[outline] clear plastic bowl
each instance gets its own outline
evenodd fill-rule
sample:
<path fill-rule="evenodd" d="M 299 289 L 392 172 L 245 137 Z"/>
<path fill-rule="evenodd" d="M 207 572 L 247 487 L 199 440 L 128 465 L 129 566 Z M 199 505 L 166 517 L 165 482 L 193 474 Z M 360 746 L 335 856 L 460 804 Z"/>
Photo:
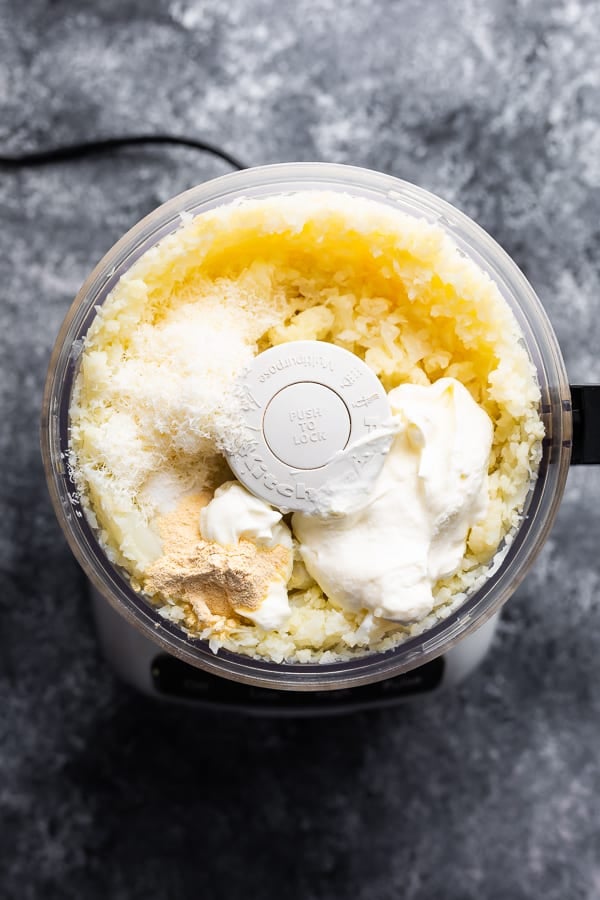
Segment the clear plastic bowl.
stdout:
<path fill-rule="evenodd" d="M 570 462 L 572 429 L 571 396 L 560 348 L 540 301 L 518 267 L 492 238 L 464 214 L 432 194 L 393 177 L 355 167 L 317 163 L 294 163 L 255 168 L 214 179 L 175 197 L 139 222 L 107 253 L 82 286 L 63 323 L 51 359 L 44 395 L 42 419 L 42 450 L 48 485 L 57 516 L 71 549 L 91 581 L 119 613 L 162 649 L 186 662 L 224 677 L 263 687 L 291 690 L 343 689 L 372 682 L 409 671 L 442 654 L 496 613 L 525 576 L 549 533 L 559 506 Z M 528 498 L 523 521 L 500 567 L 460 608 L 426 632 L 390 650 L 335 664 L 309 665 L 264 662 L 221 649 L 216 656 L 205 642 L 188 636 L 180 628 L 162 618 L 145 598 L 130 587 L 127 575 L 107 559 L 83 513 L 65 458 L 68 446 L 70 397 L 84 337 L 96 310 L 131 264 L 166 234 L 178 228 L 182 211 L 197 215 L 235 199 L 292 193 L 301 190 L 333 190 L 371 199 L 442 226 L 450 234 L 460 249 L 492 277 L 515 315 L 536 370 L 542 395 L 541 412 L 546 430 L 539 475 Z"/>

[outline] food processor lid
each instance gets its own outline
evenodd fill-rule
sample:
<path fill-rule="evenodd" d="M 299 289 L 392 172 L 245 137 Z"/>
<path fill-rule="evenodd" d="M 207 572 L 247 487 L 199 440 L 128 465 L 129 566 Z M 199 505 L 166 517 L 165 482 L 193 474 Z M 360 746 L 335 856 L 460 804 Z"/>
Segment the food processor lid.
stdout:
<path fill-rule="evenodd" d="M 378 378 L 363 361 L 349 351 L 327 342 L 307 340 L 284 343 L 259 354 L 242 374 L 238 386 L 243 414 L 240 433 L 234 441 L 234 448 L 226 455 L 234 474 L 252 493 L 284 512 L 299 511 L 310 514 L 333 514 L 344 511 L 351 492 L 358 496 L 367 493 L 380 471 L 392 441 L 395 429 L 386 392 Z"/>

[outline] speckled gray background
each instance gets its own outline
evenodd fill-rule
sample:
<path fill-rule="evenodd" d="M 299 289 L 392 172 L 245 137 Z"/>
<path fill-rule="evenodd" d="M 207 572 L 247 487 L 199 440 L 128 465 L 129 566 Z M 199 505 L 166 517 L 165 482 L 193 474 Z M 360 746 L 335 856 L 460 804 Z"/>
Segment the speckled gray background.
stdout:
<path fill-rule="evenodd" d="M 573 470 L 555 529 L 534 570 L 509 604 L 493 654 L 469 683 L 452 695 L 418 705 L 324 721 L 271 721 L 187 713 L 144 700 L 116 681 L 98 654 L 83 579 L 53 519 L 36 444 L 40 394 L 51 345 L 69 303 L 91 267 L 131 224 L 169 196 L 228 168 L 193 151 L 157 148 L 20 173 L 0 170 L 0 442 L 0 603 L 0 894 L 5 900 L 35 898 L 334 898 L 430 900 L 597 900 L 600 896 L 600 633 L 599 592 L 600 472 Z M 544 301 L 561 342 L 572 381 L 600 379 L 600 3 L 594 2 L 434 0 L 290 0 L 49 2 L 0 0 L 0 147 L 14 151 L 127 130 L 170 130 L 199 135 L 225 145 L 252 164 L 293 159 L 350 162 L 398 174 L 438 193 L 478 219 L 520 263 Z"/>

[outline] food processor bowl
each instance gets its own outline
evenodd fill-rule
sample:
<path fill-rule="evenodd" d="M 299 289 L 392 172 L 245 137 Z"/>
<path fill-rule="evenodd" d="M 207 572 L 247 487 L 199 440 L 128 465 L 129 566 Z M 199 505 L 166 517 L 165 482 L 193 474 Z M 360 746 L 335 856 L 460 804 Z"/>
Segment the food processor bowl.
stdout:
<path fill-rule="evenodd" d="M 574 425 L 581 430 L 581 414 L 572 415 L 571 393 L 559 345 L 539 299 L 515 263 L 485 231 L 457 209 L 430 193 L 394 177 L 351 166 L 316 163 L 291 163 L 255 168 L 214 179 L 177 196 L 140 221 L 106 254 L 81 288 L 64 321 L 52 354 L 44 395 L 41 440 L 46 475 L 55 511 L 72 551 L 95 587 L 121 616 L 166 653 L 215 675 L 263 688 L 293 691 L 321 691 L 345 689 L 387 679 L 431 662 L 481 626 L 496 613 L 524 578 L 550 531 L 560 503 L 570 463 Z M 206 642 L 190 636 L 178 626 L 163 618 L 147 599 L 131 587 L 127 574 L 107 558 L 84 512 L 68 460 L 70 400 L 84 339 L 97 310 L 129 267 L 152 246 L 181 225 L 182 214 L 196 215 L 235 200 L 326 189 L 368 199 L 443 227 L 463 253 L 489 274 L 517 319 L 529 355 L 537 371 L 545 433 L 538 476 L 530 488 L 521 523 L 500 563 L 491 566 L 486 582 L 457 609 L 433 627 L 386 652 L 373 652 L 342 662 L 327 664 L 272 663 L 221 649 L 215 655 Z"/>

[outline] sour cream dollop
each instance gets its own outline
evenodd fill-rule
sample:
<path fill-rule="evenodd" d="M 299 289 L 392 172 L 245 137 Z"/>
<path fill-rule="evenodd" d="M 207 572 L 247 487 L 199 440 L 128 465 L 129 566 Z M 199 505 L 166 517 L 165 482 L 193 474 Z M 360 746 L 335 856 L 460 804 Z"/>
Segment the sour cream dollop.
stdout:
<path fill-rule="evenodd" d="M 409 624 L 425 617 L 434 607 L 433 588 L 438 580 L 454 574 L 464 556 L 469 529 L 485 515 L 488 501 L 488 470 L 493 430 L 492 422 L 459 381 L 444 377 L 430 386 L 406 384 L 393 389 L 388 396 L 399 429 L 366 505 L 349 515 L 325 518 L 296 513 L 291 521 L 305 566 L 332 603 L 349 611 L 369 610 L 377 617 Z"/>

